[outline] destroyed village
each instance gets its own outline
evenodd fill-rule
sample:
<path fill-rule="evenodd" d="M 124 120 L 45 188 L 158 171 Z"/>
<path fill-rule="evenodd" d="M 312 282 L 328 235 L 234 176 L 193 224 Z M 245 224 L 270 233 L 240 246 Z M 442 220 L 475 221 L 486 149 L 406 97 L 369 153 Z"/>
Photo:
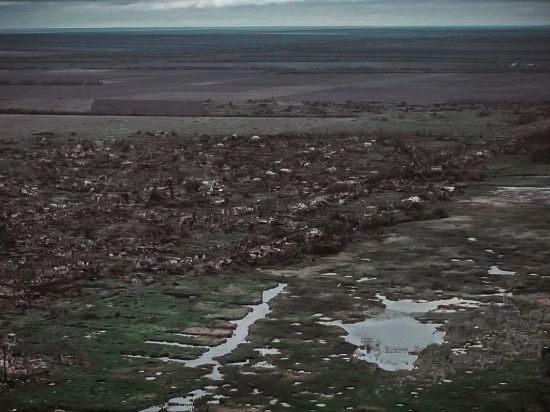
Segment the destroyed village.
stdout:
<path fill-rule="evenodd" d="M 384 3 L 362 0 L 332 2 L 223 0 L 141 2 L 137 0 L 21 1 L 0 2 L 0 412 L 130 412 L 429 411 L 550 412 L 550 8 L 546 2 L 491 0 L 470 1 L 402 0 Z"/>

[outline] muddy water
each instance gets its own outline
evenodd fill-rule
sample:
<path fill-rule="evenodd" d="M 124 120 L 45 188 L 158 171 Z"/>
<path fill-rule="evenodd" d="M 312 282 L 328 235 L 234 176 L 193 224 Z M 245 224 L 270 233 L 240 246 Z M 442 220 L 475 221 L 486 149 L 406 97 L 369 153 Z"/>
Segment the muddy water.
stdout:
<path fill-rule="evenodd" d="M 479 307 L 480 302 L 456 298 L 432 301 L 416 301 L 408 299 L 393 301 L 378 293 L 376 296 L 386 307 L 384 311 L 373 318 L 350 324 L 345 324 L 341 321 L 319 322 L 325 325 L 338 326 L 345 330 L 347 334 L 344 338 L 348 342 L 358 347 L 354 354 L 355 357 L 364 361 L 377 364 L 380 368 L 388 371 L 407 370 L 412 370 L 418 357 L 417 353 L 431 344 L 442 344 L 446 333 L 438 330 L 439 324 L 423 323 L 413 317 L 448 306 L 463 308 Z"/>

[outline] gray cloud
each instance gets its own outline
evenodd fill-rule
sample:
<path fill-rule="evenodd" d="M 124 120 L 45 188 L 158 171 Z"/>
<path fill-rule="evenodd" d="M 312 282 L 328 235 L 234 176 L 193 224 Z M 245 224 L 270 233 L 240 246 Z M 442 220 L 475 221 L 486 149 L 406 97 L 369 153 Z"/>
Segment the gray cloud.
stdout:
<path fill-rule="evenodd" d="M 38 7 L 42 5 L 53 5 L 66 7 L 77 6 L 120 7 L 137 7 L 147 9 L 153 9 L 204 8 L 217 8 L 247 6 L 260 6 L 281 5 L 293 3 L 304 3 L 311 7 L 328 6 L 342 6 L 355 5 L 359 6 L 364 5 L 376 6 L 385 5 L 389 7 L 396 5 L 408 7 L 421 7 L 427 5 L 434 7 L 449 5 L 468 5 L 475 8 L 475 5 L 492 4 L 502 4 L 505 8 L 512 4 L 520 4 L 527 7 L 531 4 L 538 5 L 544 4 L 550 8 L 550 0 L 158 0 L 154 1 L 146 0 L 0 0 L 0 7 Z"/>
<path fill-rule="evenodd" d="M 262 6 L 274 4 L 281 4 L 301 1 L 305 0 L 174 0 L 154 1 L 132 0 L 39 0 L 10 0 L 6 1 L 0 1 L 0 6 L 15 6 L 49 4 L 63 4 L 67 5 L 82 4 L 106 6 L 123 6 L 121 7 L 136 6 L 145 8 L 160 9 L 189 8 L 213 8 L 243 6 L 243 5 L 254 6 Z"/>
<path fill-rule="evenodd" d="M 550 0 L 544 0 L 163 0 L 157 1 L 141 0 L 0 0 L 0 28 L 17 27 L 99 27 L 122 26 L 228 26 L 251 25 L 354 25 L 358 26 L 441 25 L 521 25 L 550 24 Z"/>

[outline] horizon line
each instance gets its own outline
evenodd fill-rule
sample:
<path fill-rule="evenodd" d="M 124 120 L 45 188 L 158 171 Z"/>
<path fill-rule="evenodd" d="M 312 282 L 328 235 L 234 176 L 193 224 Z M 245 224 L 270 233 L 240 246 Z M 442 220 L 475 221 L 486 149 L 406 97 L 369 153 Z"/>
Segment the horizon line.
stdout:
<path fill-rule="evenodd" d="M 68 26 L 62 27 L 9 27 L 0 28 L 0 33 L 13 32 L 13 31 L 24 32 L 57 31 L 102 30 L 201 30 L 227 30 L 250 29 L 356 29 L 401 29 L 444 28 L 461 28 L 465 29 L 470 28 L 498 29 L 513 28 L 550 28 L 550 23 L 548 24 L 474 24 L 469 25 L 461 24 L 442 24 L 420 25 L 247 25 L 225 26 L 90 26 L 72 27 Z"/>

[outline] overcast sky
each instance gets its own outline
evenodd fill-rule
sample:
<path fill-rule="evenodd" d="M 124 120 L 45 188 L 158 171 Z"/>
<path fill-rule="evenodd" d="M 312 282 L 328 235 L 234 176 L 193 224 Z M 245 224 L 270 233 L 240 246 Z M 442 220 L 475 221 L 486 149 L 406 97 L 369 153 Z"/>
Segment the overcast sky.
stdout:
<path fill-rule="evenodd" d="M 71 0 L 0 0 L 0 28 L 93 27 L 141 27 L 258 26 L 267 25 L 290 26 L 296 25 L 303 26 L 345 25 L 362 26 L 463 25 L 550 25 L 550 0 Z"/>

